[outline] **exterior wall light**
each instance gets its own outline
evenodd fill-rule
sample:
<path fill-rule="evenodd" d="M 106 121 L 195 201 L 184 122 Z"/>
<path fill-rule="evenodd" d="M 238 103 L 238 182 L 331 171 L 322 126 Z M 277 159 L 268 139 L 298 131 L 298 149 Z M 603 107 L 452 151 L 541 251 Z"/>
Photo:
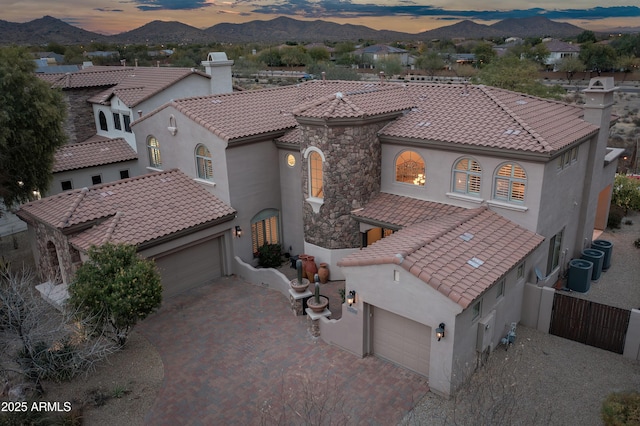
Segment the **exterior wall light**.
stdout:
<path fill-rule="evenodd" d="M 240 238 L 242 235 L 242 230 L 238 224 L 237 226 L 236 224 L 234 233 L 237 238 Z"/>
<path fill-rule="evenodd" d="M 353 302 L 354 304 L 355 302 L 356 293 L 355 290 L 351 290 L 348 295 L 346 299 L 346 300 L 350 307 L 351 305 L 352 307 Z"/>
<path fill-rule="evenodd" d="M 444 323 L 440 323 L 438 328 L 436 330 L 436 336 L 438 341 L 445 337 L 445 325 Z"/>

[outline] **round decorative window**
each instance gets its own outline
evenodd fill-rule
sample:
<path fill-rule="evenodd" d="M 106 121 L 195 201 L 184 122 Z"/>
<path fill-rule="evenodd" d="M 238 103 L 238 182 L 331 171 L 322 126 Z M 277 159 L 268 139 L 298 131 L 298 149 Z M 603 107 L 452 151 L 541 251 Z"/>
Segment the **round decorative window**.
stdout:
<path fill-rule="evenodd" d="M 294 167 L 296 163 L 296 159 L 294 155 L 292 154 L 287 154 L 286 157 L 286 162 L 289 167 Z"/>

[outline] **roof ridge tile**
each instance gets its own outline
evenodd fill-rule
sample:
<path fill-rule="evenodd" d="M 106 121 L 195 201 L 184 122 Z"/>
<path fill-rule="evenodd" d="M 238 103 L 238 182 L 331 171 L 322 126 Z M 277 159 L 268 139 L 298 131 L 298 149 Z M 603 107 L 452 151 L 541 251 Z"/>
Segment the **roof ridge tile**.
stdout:
<path fill-rule="evenodd" d="M 69 208 L 65 213 L 56 227 L 60 228 L 64 228 L 68 224 L 69 220 L 75 211 L 87 194 L 89 190 L 86 186 L 79 191 L 74 201 L 69 207 Z"/>

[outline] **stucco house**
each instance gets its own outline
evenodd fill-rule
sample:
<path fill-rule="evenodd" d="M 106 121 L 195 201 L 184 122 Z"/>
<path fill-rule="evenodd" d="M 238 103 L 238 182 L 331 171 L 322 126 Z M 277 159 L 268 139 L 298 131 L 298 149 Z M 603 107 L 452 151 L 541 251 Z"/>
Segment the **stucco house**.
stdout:
<path fill-rule="evenodd" d="M 544 40 L 543 42 L 545 46 L 549 51 L 549 55 L 544 62 L 546 66 L 556 72 L 559 64 L 562 60 L 568 57 L 578 57 L 580 50 L 580 46 L 575 44 L 565 42 L 555 39 L 551 39 L 549 40 Z"/>
<path fill-rule="evenodd" d="M 49 76 L 47 80 L 53 87 L 61 89 L 69 105 L 69 114 L 65 129 L 69 135 L 70 143 L 56 152 L 52 186 L 46 195 L 53 195 L 63 191 L 104 183 L 135 176 L 147 170 L 138 168 L 135 137 L 129 125 L 133 120 L 175 98 L 197 95 L 232 92 L 231 67 L 233 61 L 227 60 L 225 53 L 209 53 L 208 60 L 203 62 L 205 73 L 189 68 L 149 67 L 88 67 L 73 73 Z"/>
<path fill-rule="evenodd" d="M 163 296 L 170 296 L 191 287 L 231 273 L 230 260 L 227 256 L 232 237 L 230 221 L 235 217 L 235 210 L 225 203 L 203 189 L 179 170 L 169 170 L 64 192 L 21 205 L 17 214 L 27 225 L 35 260 L 45 281 L 39 287 L 42 293 L 55 299 L 55 294 L 63 297 L 78 265 L 87 259 L 87 251 L 93 245 L 99 246 L 107 242 L 135 244 L 141 256 L 154 258 L 162 276 Z"/>
<path fill-rule="evenodd" d="M 346 279 L 346 291 L 356 291 L 356 300 L 339 321 L 323 320 L 320 326 L 322 338 L 359 356 L 375 354 L 430 377 L 430 389 L 448 395 L 466 378 L 468 369 L 500 343 L 512 323 L 520 321 L 525 283 L 551 286 L 605 225 L 619 150 L 607 148 L 614 88 L 612 78 L 592 79 L 583 107 L 483 86 L 373 83 L 333 81 L 313 81 L 286 87 L 173 100 L 132 123 L 140 162 L 151 170 L 180 169 L 196 183 L 237 212 L 230 229 L 236 234 L 227 256 L 234 259 L 234 272 L 255 261 L 256 248 L 265 243 L 278 243 L 291 255 L 306 253 L 330 265 L 332 279 Z M 435 334 L 444 324 L 445 336 Z"/>

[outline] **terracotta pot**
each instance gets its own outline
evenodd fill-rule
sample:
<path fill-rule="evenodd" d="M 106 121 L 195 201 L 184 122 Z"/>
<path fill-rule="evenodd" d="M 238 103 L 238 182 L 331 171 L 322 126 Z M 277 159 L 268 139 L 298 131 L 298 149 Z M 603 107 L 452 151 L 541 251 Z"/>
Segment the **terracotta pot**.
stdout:
<path fill-rule="evenodd" d="M 318 275 L 321 283 L 327 283 L 329 279 L 329 273 L 328 264 L 323 262 L 319 264 Z"/>
<path fill-rule="evenodd" d="M 315 278 L 314 277 L 318 270 L 317 266 L 314 260 L 314 256 L 309 255 L 306 257 L 306 261 L 303 261 L 304 270 L 306 271 L 306 275 L 307 279 L 309 279 L 310 282 L 314 282 Z"/>
<path fill-rule="evenodd" d="M 327 297 L 323 296 L 319 296 L 320 302 L 320 304 L 315 305 L 315 300 L 314 295 L 307 300 L 307 305 L 313 312 L 318 313 L 322 313 L 328 305 L 329 301 Z"/>
<path fill-rule="evenodd" d="M 303 278 L 301 284 L 298 284 L 298 282 L 297 278 L 290 281 L 290 285 L 293 290 L 299 293 L 301 293 L 305 292 L 308 287 L 310 283 L 306 278 Z"/>

